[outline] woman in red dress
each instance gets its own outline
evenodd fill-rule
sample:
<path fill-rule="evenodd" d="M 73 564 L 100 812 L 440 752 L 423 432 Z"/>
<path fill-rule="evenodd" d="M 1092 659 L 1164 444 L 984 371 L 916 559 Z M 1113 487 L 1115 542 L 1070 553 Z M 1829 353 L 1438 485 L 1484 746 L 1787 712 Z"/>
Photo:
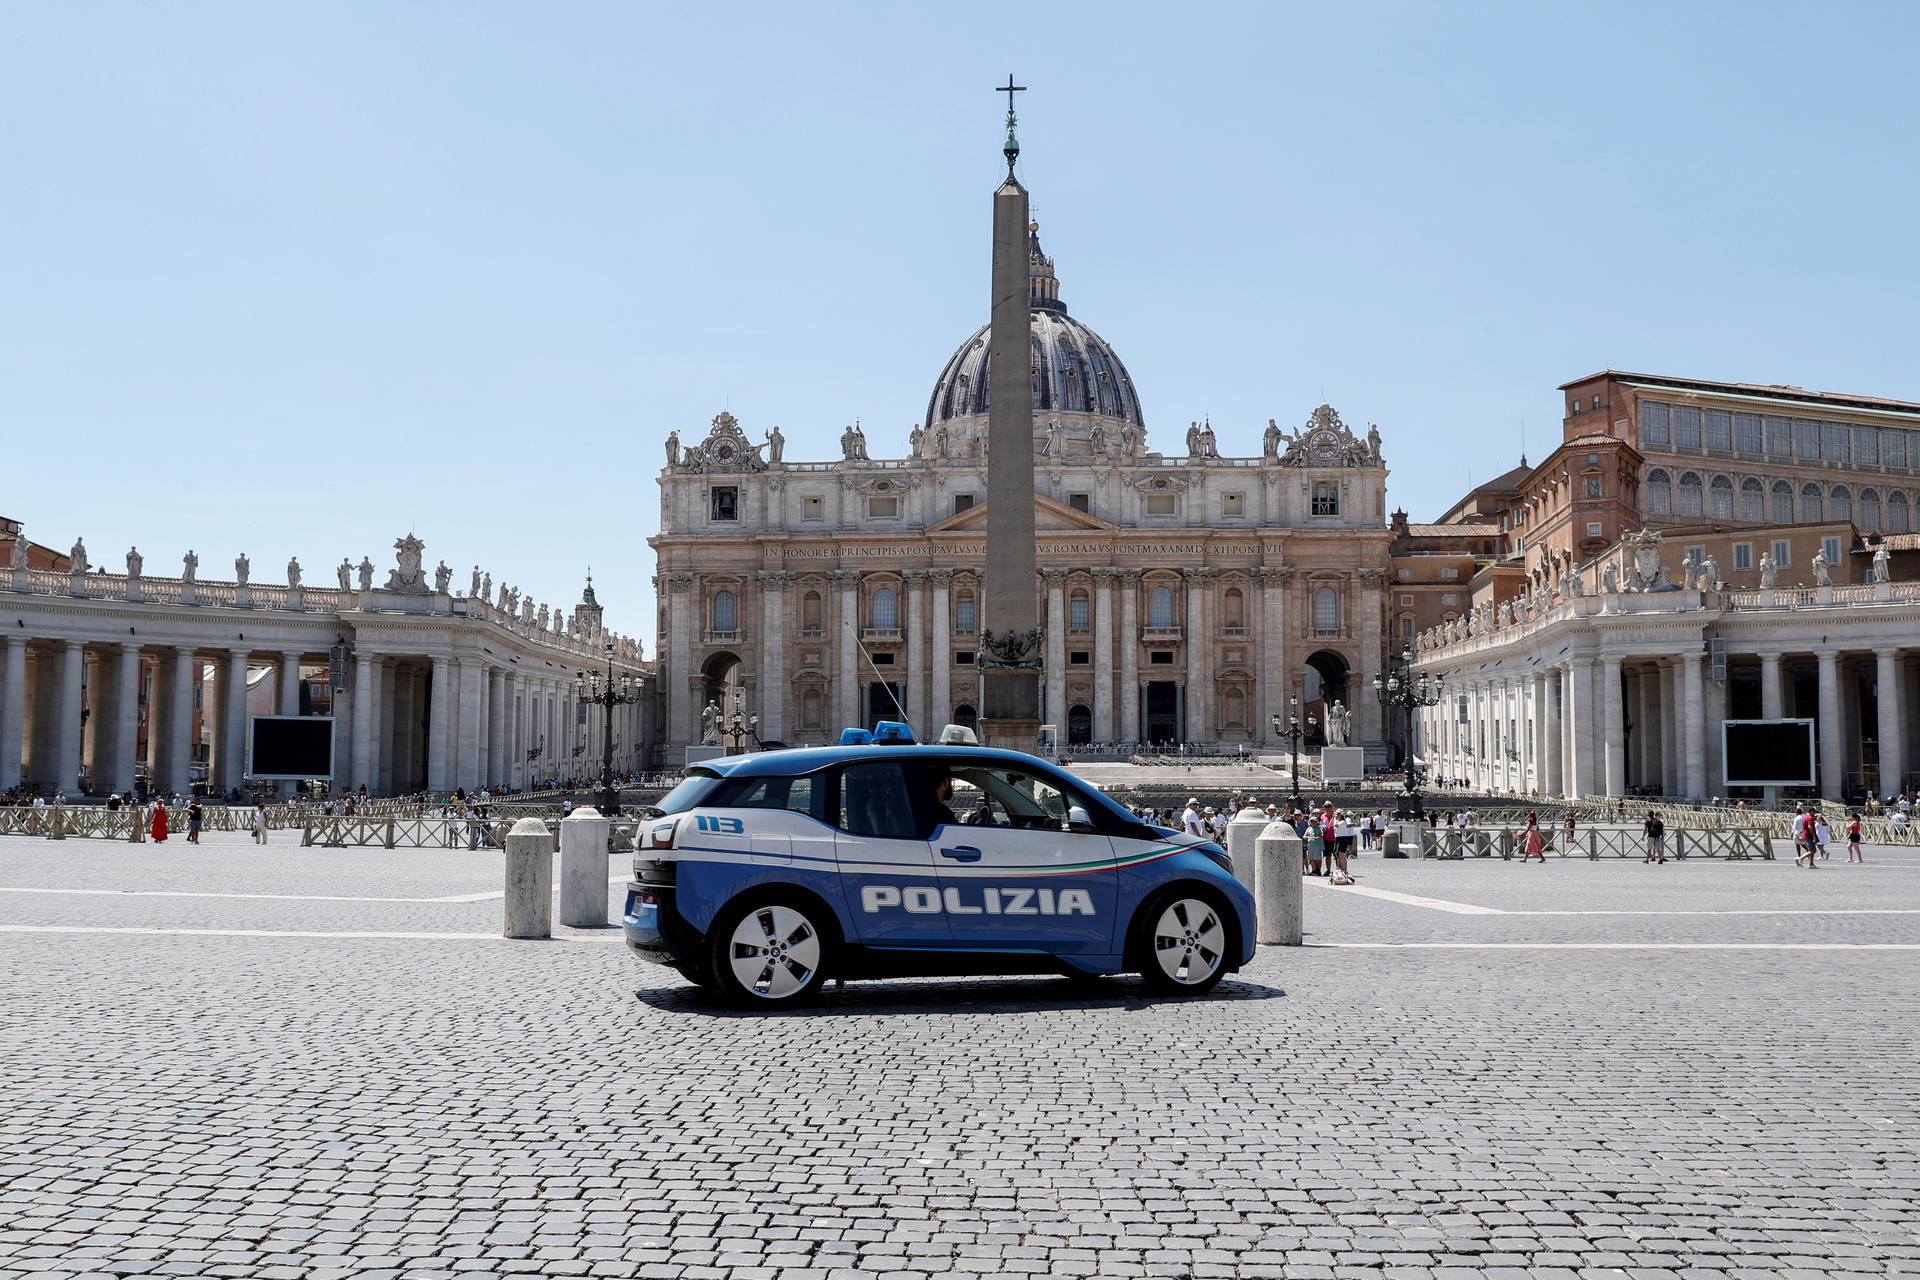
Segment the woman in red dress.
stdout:
<path fill-rule="evenodd" d="M 154 805 L 154 814 L 150 830 L 152 839 L 156 842 L 164 842 L 168 835 L 168 829 L 166 811 L 163 803 L 156 801 Z"/>

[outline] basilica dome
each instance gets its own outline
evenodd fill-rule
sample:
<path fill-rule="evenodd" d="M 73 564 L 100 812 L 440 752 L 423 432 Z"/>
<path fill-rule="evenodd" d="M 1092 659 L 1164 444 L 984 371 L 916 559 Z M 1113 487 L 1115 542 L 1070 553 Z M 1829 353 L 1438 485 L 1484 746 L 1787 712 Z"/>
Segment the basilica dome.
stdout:
<path fill-rule="evenodd" d="M 1085 446 L 1090 439 L 1117 437 L 1123 430 L 1144 437 L 1144 420 L 1135 389 L 1122 362 L 1109 344 L 1084 324 L 1070 316 L 1059 296 L 1052 260 L 1040 250 L 1036 224 L 1030 224 L 1029 239 L 1033 406 L 1036 441 L 1044 437 L 1053 422 L 1060 422 L 1066 441 Z M 933 437 L 944 427 L 950 434 L 953 452 L 969 451 L 985 438 L 988 408 L 989 326 L 981 326 L 948 360 L 931 396 L 925 422 L 926 433 Z"/>

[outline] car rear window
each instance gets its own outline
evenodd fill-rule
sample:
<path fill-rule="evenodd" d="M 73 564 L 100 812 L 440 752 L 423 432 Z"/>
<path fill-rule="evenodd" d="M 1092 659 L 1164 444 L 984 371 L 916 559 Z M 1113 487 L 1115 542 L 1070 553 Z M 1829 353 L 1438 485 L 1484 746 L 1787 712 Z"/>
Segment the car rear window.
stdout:
<path fill-rule="evenodd" d="M 839 789 L 839 810 L 837 826 L 850 834 L 880 838 L 909 840 L 918 838 L 906 771 L 899 762 L 887 761 L 849 765 L 842 771 Z"/>

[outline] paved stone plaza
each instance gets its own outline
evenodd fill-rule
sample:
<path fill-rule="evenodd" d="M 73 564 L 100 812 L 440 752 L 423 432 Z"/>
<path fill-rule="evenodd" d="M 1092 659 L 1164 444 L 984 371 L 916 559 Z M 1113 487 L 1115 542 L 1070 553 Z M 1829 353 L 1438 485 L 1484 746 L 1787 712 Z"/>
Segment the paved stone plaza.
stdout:
<path fill-rule="evenodd" d="M 1360 863 L 1356 890 L 1307 886 L 1308 948 L 1269 952 L 1202 1002 L 1153 1001 L 1132 981 L 1008 980 L 851 986 L 813 1010 L 757 1017 L 722 1010 L 629 957 L 613 930 L 547 942 L 501 942 L 497 853 L 309 850 L 221 835 L 202 848 L 0 839 L 0 1277 L 82 1273 L 284 1277 L 503 1274 L 708 1277 L 1006 1274 L 1217 1276 L 1776 1276 L 1920 1274 L 1920 1139 L 1914 1054 L 1920 1010 L 1920 852 L 1870 849 L 1868 866 L 1750 863 Z"/>

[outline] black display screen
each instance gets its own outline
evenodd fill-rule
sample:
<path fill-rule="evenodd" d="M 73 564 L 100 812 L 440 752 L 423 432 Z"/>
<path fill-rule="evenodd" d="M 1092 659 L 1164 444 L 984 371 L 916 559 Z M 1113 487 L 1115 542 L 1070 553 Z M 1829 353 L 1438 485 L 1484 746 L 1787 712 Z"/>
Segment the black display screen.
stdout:
<path fill-rule="evenodd" d="M 1728 721 L 1724 723 L 1725 786 L 1760 786 L 1764 785 L 1809 786 L 1815 783 L 1812 720 Z"/>
<path fill-rule="evenodd" d="M 333 771 L 333 719 L 329 717 L 254 717 L 252 721 L 252 748 L 249 775 L 256 779 L 330 779 Z"/>

